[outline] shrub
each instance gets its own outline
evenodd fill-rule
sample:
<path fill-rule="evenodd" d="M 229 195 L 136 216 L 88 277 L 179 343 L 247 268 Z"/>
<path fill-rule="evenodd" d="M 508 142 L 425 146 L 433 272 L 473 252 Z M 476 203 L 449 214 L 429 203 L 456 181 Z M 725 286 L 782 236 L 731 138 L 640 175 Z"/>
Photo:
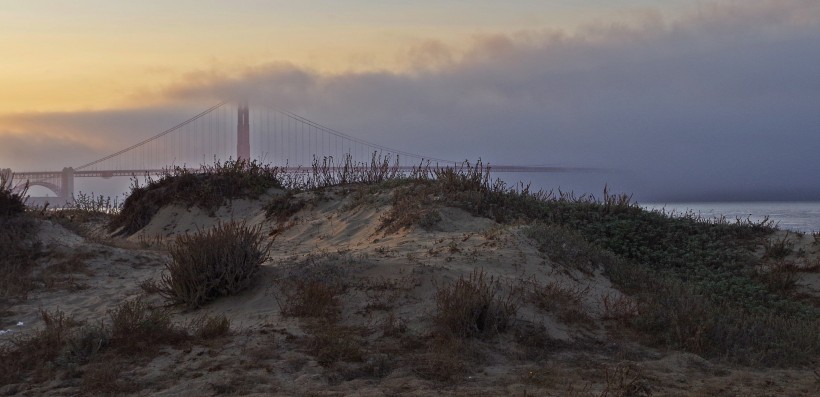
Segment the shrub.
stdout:
<path fill-rule="evenodd" d="M 526 230 L 526 235 L 536 241 L 539 251 L 545 254 L 552 261 L 572 269 L 577 269 L 590 274 L 598 267 L 616 260 L 612 254 L 589 243 L 579 232 L 563 226 L 539 223 L 530 227 Z"/>
<path fill-rule="evenodd" d="M 565 323 L 588 322 L 592 319 L 583 311 L 583 297 L 588 294 L 590 288 L 568 287 L 556 282 L 552 281 L 546 284 L 541 284 L 533 282 L 531 288 L 528 292 L 527 297 L 536 307 L 542 310 L 554 313 Z"/>
<path fill-rule="evenodd" d="M 130 194 L 123 203 L 122 209 L 109 225 L 111 231 L 117 230 L 124 235 L 130 235 L 144 227 L 163 206 L 174 203 L 190 206 L 195 206 L 212 211 L 230 200 L 240 198 L 257 198 L 271 187 L 282 187 L 280 180 L 281 168 L 263 165 L 257 162 L 240 159 L 235 161 L 229 160 L 223 163 L 218 161 L 212 166 L 204 165 L 196 172 L 183 167 L 175 167 L 167 171 L 156 180 L 149 178 L 148 185 L 140 187 L 135 178 Z"/>
<path fill-rule="evenodd" d="M 304 280 L 297 279 L 284 282 L 282 288 L 283 299 L 280 303 L 280 309 L 282 314 L 286 316 L 301 317 L 313 317 L 334 318 L 339 315 L 340 307 L 340 303 L 339 298 L 344 289 L 343 286 L 333 283 L 317 280 Z"/>
<path fill-rule="evenodd" d="M 16 193 L 14 191 L 13 180 L 12 176 L 4 172 L 0 172 L 0 218 L 8 217 L 23 213 L 25 210 L 25 204 L 28 187 L 28 183 L 26 183 L 20 191 Z"/>
<path fill-rule="evenodd" d="M 266 216 L 267 219 L 275 218 L 277 221 L 282 222 L 286 220 L 304 208 L 307 203 L 303 200 L 294 199 L 292 191 L 287 191 L 286 193 L 276 196 L 265 206 Z"/>
<path fill-rule="evenodd" d="M 429 198 L 429 186 L 426 184 L 416 184 L 397 188 L 393 193 L 392 205 L 390 209 L 380 217 L 380 223 L 379 230 L 383 230 L 387 233 L 394 233 L 400 230 L 414 226 L 420 226 L 426 229 L 430 229 L 441 220 L 441 216 L 434 206 L 433 200 Z"/>
<path fill-rule="evenodd" d="M 191 327 L 193 331 L 193 335 L 197 338 L 202 339 L 213 339 L 230 334 L 231 321 L 223 314 L 214 316 L 208 315 L 203 315 L 195 318 L 191 323 Z"/>
<path fill-rule="evenodd" d="M 37 225 L 35 220 L 26 214 L 22 214 L 11 217 L 0 217 L 0 312 L 4 306 L 18 299 L 25 299 L 28 293 L 34 286 L 32 278 L 32 272 L 35 265 L 35 261 L 41 254 L 41 243 L 36 239 Z"/>
<path fill-rule="evenodd" d="M 31 371 L 48 371 L 51 363 L 60 353 L 71 335 L 71 329 L 77 325 L 73 319 L 61 311 L 48 312 L 41 309 L 41 315 L 45 325 L 42 329 L 36 331 L 30 336 L 13 339 L 7 344 L 0 345 L 0 385 L 4 385 L 22 382 Z"/>
<path fill-rule="evenodd" d="M 123 303 L 112 310 L 109 314 L 111 318 L 111 343 L 112 347 L 124 352 L 135 353 L 150 351 L 156 348 L 161 343 L 175 343 L 187 339 L 187 333 L 172 323 L 169 313 L 165 310 L 152 308 L 141 299 L 137 298 Z"/>
<path fill-rule="evenodd" d="M 436 310 L 434 316 L 434 322 L 439 332 L 462 338 L 473 337 L 490 337 L 506 330 L 514 318 L 517 312 L 518 304 L 510 293 L 505 296 L 499 296 L 500 282 L 492 277 L 488 278 L 483 270 L 476 270 L 467 278 L 461 277 L 456 282 L 436 291 Z"/>
<path fill-rule="evenodd" d="M 173 303 L 183 304 L 191 308 L 198 307 L 218 297 L 235 294 L 251 285 L 262 264 L 267 260 L 268 251 L 271 243 L 266 241 L 266 236 L 262 233 L 261 226 L 249 227 L 242 223 L 231 222 L 219 224 L 210 230 L 179 236 L 169 250 L 173 261 L 166 265 L 166 272 L 159 283 L 160 294 Z"/>
<path fill-rule="evenodd" d="M 360 330 L 354 327 L 344 326 L 331 321 L 321 321 L 308 327 L 309 336 L 306 341 L 306 346 L 309 353 L 314 356 L 319 364 L 323 366 L 329 366 L 337 362 L 360 362 L 364 360 L 365 352 L 362 339 L 360 335 Z"/>

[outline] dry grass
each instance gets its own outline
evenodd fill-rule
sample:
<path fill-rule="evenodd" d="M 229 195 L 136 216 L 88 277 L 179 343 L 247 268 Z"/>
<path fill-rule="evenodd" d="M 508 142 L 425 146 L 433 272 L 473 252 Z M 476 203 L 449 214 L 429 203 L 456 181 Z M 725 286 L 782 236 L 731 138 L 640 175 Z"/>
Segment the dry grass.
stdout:
<path fill-rule="evenodd" d="M 60 311 L 49 312 L 41 310 L 41 314 L 45 327 L 28 336 L 13 339 L 7 344 L 0 345 L 0 385 L 5 385 L 24 382 L 30 376 L 41 378 L 50 373 L 51 369 L 50 363 L 58 357 L 72 334 L 72 328 L 76 327 L 78 323 Z"/>
<path fill-rule="evenodd" d="M 143 353 L 153 351 L 163 344 L 171 344 L 183 342 L 189 338 L 186 331 L 172 322 L 170 315 L 166 310 L 151 307 L 140 298 L 125 302 L 117 307 L 109 313 L 111 320 L 111 346 L 121 352 L 131 354 Z"/>
<path fill-rule="evenodd" d="M 196 308 L 217 297 L 236 294 L 252 284 L 261 266 L 267 259 L 270 244 L 261 230 L 261 226 L 249 227 L 242 223 L 229 222 L 220 224 L 210 230 L 179 236 L 169 250 L 173 261 L 166 265 L 167 273 L 163 274 L 160 284 L 160 294 L 173 303 L 186 305 L 191 308 Z"/>
<path fill-rule="evenodd" d="M 583 299 L 589 291 L 589 287 L 585 288 L 565 286 L 557 282 L 552 281 L 546 284 L 530 283 L 527 295 L 528 300 L 538 308 L 545 311 L 554 313 L 559 319 L 568 324 L 577 323 L 590 323 L 592 320 L 583 307 Z"/>
<path fill-rule="evenodd" d="M 460 338 L 479 337 L 491 337 L 503 332 L 512 324 L 518 309 L 518 303 L 511 293 L 503 294 L 500 282 L 491 276 L 487 276 L 483 270 L 476 270 L 467 278 L 461 277 L 455 282 L 436 291 L 436 305 L 433 320 L 437 333 L 443 335 L 452 335 Z"/>
<path fill-rule="evenodd" d="M 294 317 L 312 317 L 335 318 L 340 314 L 340 296 L 344 291 L 344 287 L 338 284 L 328 282 L 319 280 L 306 280 L 295 279 L 282 282 L 282 296 L 279 303 L 282 315 Z"/>
<path fill-rule="evenodd" d="M 197 317 L 192 320 L 189 327 L 193 332 L 194 337 L 204 340 L 213 339 L 229 335 L 231 331 L 231 322 L 224 314 L 214 315 L 209 315 L 205 314 Z"/>
<path fill-rule="evenodd" d="M 121 395 L 125 393 L 132 393 L 140 390 L 140 385 L 123 377 L 123 366 L 113 359 L 89 364 L 84 368 L 81 379 L 80 390 L 84 395 Z"/>
<path fill-rule="evenodd" d="M 308 353 L 315 357 L 319 364 L 326 367 L 338 362 L 363 362 L 367 354 L 364 342 L 361 335 L 362 331 L 361 328 L 341 325 L 331 319 L 329 320 L 322 320 L 312 323 L 307 326 L 308 335 L 305 343 Z"/>

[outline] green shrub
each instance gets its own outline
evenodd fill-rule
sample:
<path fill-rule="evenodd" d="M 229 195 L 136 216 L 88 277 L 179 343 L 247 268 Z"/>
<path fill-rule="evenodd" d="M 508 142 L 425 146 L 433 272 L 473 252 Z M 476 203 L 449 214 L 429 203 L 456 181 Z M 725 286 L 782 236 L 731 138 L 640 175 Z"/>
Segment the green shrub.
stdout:
<path fill-rule="evenodd" d="M 271 242 L 266 242 L 266 237 L 259 226 L 250 228 L 243 223 L 230 222 L 219 224 L 212 229 L 178 237 L 169 249 L 173 261 L 166 265 L 166 272 L 159 283 L 160 294 L 173 303 L 186 305 L 192 309 L 218 297 L 235 294 L 250 286 L 262 265 L 267 259 Z"/>
<path fill-rule="evenodd" d="M 490 337 L 505 331 L 514 319 L 518 309 L 518 304 L 511 294 L 500 295 L 500 282 L 492 277 L 488 278 L 483 270 L 476 270 L 467 278 L 461 277 L 455 282 L 443 288 L 439 288 L 436 293 L 436 307 L 433 320 L 438 332 L 444 335 L 451 335 L 462 338 L 473 337 Z"/>
<path fill-rule="evenodd" d="M 280 181 L 281 169 L 277 167 L 270 167 L 257 162 L 242 159 L 227 161 L 223 163 L 217 161 L 213 166 L 204 165 L 197 172 L 181 167 L 176 167 L 167 171 L 156 180 L 149 178 L 147 185 L 141 187 L 135 179 L 129 195 L 125 200 L 121 210 L 108 226 L 111 231 L 117 230 L 124 235 L 130 235 L 144 227 L 163 206 L 176 203 L 190 207 L 195 206 L 211 211 L 224 204 L 229 200 L 241 198 L 256 198 L 272 187 L 283 187 Z"/>
<path fill-rule="evenodd" d="M 617 260 L 611 253 L 589 243 L 579 232 L 564 226 L 538 223 L 526 229 L 525 234 L 537 242 L 539 251 L 545 254 L 552 261 L 572 269 L 577 269 L 590 274 L 596 269 Z"/>

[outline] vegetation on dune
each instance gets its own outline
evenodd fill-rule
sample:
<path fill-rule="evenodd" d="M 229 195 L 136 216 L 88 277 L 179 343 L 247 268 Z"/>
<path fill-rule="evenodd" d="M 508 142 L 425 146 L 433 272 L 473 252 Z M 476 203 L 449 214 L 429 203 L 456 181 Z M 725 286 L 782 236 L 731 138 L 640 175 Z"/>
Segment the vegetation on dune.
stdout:
<path fill-rule="evenodd" d="M 234 294 L 246 288 L 252 283 L 262 264 L 267 258 L 270 242 L 266 242 L 266 237 L 262 232 L 260 226 L 250 227 L 242 223 L 230 222 L 220 224 L 211 229 L 180 236 L 169 249 L 173 260 L 166 266 L 166 271 L 158 287 L 159 293 L 173 303 L 183 304 L 193 308 L 198 307 L 215 298 Z"/>
<path fill-rule="evenodd" d="M 752 222 L 748 220 L 703 219 L 691 214 L 674 215 L 640 208 L 629 196 L 609 194 L 606 188 L 602 198 L 550 192 L 531 192 L 527 186 L 512 187 L 490 177 L 490 168 L 481 163 L 439 168 L 424 163 L 407 172 L 399 172 L 398 163 L 375 153 L 370 163 L 354 164 L 349 156 L 337 165 L 332 158 L 314 161 L 312 169 L 299 173 L 242 162 L 214 166 L 211 172 L 196 174 L 180 170 L 131 193 L 115 226 L 130 233 L 143 226 L 163 203 L 177 202 L 213 208 L 230 198 L 257 194 L 274 185 L 286 189 L 285 194 L 275 198 L 265 207 L 269 218 L 286 219 L 306 205 L 293 196 L 299 191 L 341 187 L 354 196 L 353 206 L 368 203 L 376 194 L 390 194 L 392 205 L 379 220 L 384 234 L 415 227 L 433 228 L 440 219 L 437 207 L 450 206 L 503 223 L 522 222 L 530 225 L 527 232 L 546 256 L 559 264 L 589 273 L 601 266 L 614 283 L 632 298 L 606 303 L 614 319 L 640 333 L 648 343 L 745 364 L 782 365 L 806 364 L 820 353 L 819 310 L 792 297 L 789 274 L 772 271 L 761 274 L 763 260 L 774 270 L 782 268 L 772 264 L 788 253 L 787 241 L 769 243 L 764 259 L 753 254 L 775 230 L 771 222 Z M 494 313 L 478 313 L 482 321 L 499 320 L 497 324 L 480 324 L 468 318 L 447 318 L 444 313 L 464 315 L 474 312 L 471 308 L 439 307 L 439 325 L 458 337 L 479 336 L 484 328 L 500 331 L 509 317 L 493 303 L 474 303 Z M 336 307 L 331 303 L 338 292 L 316 283 L 303 282 L 287 297 L 283 313 L 299 316 L 313 315 L 303 307 Z M 466 300 L 496 299 L 483 279 L 475 275 L 439 290 L 439 306 Z M 211 298 L 180 299 L 177 300 L 196 307 Z M 207 282 L 188 277 L 191 286 L 201 289 Z M 172 283 L 165 279 L 167 292 Z M 197 292 L 191 296 L 211 296 Z M 556 291 L 543 291 L 548 297 Z"/>
<path fill-rule="evenodd" d="M 212 211 L 232 199 L 258 197 L 270 188 L 282 186 L 280 179 L 282 172 L 281 168 L 265 166 L 255 161 L 240 160 L 227 160 L 223 163 L 218 161 L 213 165 L 204 165 L 196 172 L 178 166 L 167 170 L 157 179 L 149 177 L 146 185 L 142 186 L 135 180 L 130 193 L 123 203 L 122 209 L 109 225 L 111 231 L 118 230 L 121 235 L 130 235 L 144 227 L 163 206 L 171 204 L 181 204 L 189 207 L 196 206 Z"/>
<path fill-rule="evenodd" d="M 142 357 L 150 358 L 159 351 L 159 347 L 202 342 L 227 335 L 230 331 L 230 321 L 223 315 L 197 317 L 188 327 L 173 323 L 167 310 L 152 307 L 140 299 L 122 302 L 109 312 L 109 321 L 95 324 L 85 324 L 60 311 L 40 311 L 45 326 L 29 334 L 18 336 L 0 346 L 0 386 L 48 379 L 53 377 L 58 370 L 68 376 L 81 378 L 83 387 L 89 393 L 117 394 L 123 391 L 113 383 L 120 380 L 118 367 L 121 361 Z M 99 379 L 105 373 L 110 376 Z M 86 366 L 82 371 L 79 366 Z"/>
<path fill-rule="evenodd" d="M 0 173 L 0 218 L 5 218 L 23 213 L 25 210 L 25 202 L 28 185 L 26 184 L 20 192 L 14 192 L 13 180 L 11 176 L 5 173 Z"/>
<path fill-rule="evenodd" d="M 26 294 L 32 287 L 31 273 L 36 259 L 41 253 L 40 243 L 36 240 L 37 226 L 34 218 L 25 212 L 25 201 L 27 185 L 23 187 L 21 192 L 13 193 L 13 185 L 10 176 L 0 173 L 0 314 L 4 311 L 6 305 L 10 304 L 13 300 L 25 298 Z"/>

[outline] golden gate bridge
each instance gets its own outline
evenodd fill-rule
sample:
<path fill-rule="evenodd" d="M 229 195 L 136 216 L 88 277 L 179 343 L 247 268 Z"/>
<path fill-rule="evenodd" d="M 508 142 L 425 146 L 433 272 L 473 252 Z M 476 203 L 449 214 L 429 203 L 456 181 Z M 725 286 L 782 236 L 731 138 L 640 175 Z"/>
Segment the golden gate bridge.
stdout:
<path fill-rule="evenodd" d="M 41 186 L 53 192 L 56 197 L 31 197 L 29 203 L 39 205 L 47 202 L 53 206 L 61 206 L 74 200 L 74 178 L 110 178 L 118 176 L 136 177 L 161 174 L 170 165 L 189 167 L 227 159 L 258 160 L 266 164 L 296 169 L 311 166 L 314 159 L 331 158 L 340 159 L 349 156 L 354 163 L 368 163 L 374 152 L 392 156 L 400 161 L 399 169 L 408 169 L 422 161 L 429 161 L 440 166 L 456 165 L 461 163 L 391 148 L 344 133 L 285 110 L 263 107 L 252 109 L 245 103 L 232 104 L 223 101 L 168 129 L 123 149 L 93 161 L 76 166 L 65 167 L 59 171 L 13 171 L 7 168 L 0 171 L 18 183 L 17 189 L 22 188 L 20 182 L 27 181 L 29 186 Z M 576 168 L 515 165 L 492 165 L 492 172 L 566 172 L 582 169 Z"/>

